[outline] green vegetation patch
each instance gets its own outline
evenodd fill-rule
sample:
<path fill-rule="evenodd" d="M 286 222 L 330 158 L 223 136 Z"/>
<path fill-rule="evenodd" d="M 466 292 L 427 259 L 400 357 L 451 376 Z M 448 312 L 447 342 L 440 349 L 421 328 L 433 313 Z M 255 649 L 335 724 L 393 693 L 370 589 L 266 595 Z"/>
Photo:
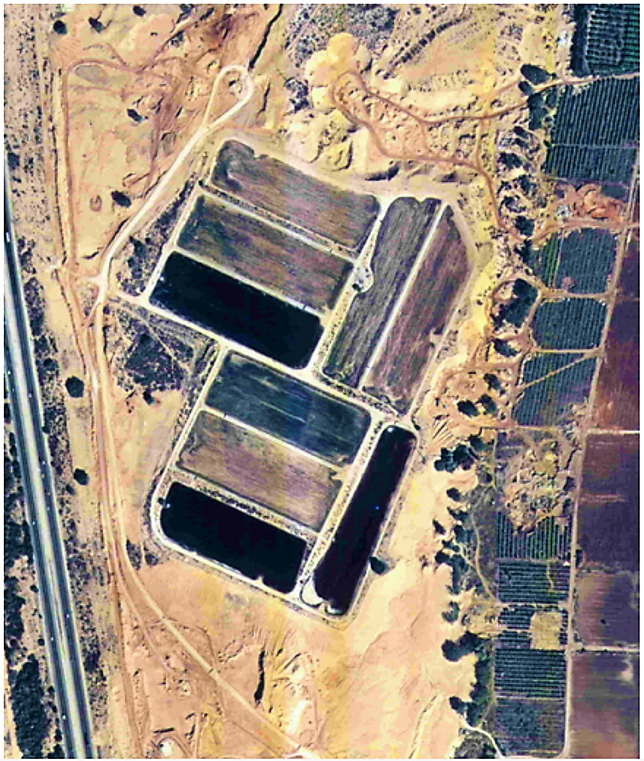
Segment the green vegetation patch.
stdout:
<path fill-rule="evenodd" d="M 508 303 L 501 306 L 495 319 L 495 323 L 497 327 L 501 326 L 503 322 L 507 322 L 517 327 L 521 327 L 537 297 L 538 293 L 537 289 L 526 281 L 519 278 L 514 282 L 512 298 Z"/>

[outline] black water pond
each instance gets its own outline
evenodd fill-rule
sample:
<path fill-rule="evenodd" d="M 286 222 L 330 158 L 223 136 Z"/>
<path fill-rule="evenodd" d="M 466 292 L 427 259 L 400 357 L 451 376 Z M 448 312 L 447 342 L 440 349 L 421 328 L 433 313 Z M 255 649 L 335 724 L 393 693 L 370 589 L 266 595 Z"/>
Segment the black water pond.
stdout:
<path fill-rule="evenodd" d="M 164 533 L 171 539 L 187 549 L 237 570 L 250 579 L 262 579 L 264 584 L 282 593 L 289 593 L 294 588 L 297 576 L 306 548 L 306 543 L 301 539 L 225 503 L 178 483 L 173 483 L 166 498 L 166 505 L 161 512 L 161 526 Z"/>
<path fill-rule="evenodd" d="M 236 354 L 230 354 L 226 359 L 208 394 L 207 402 L 211 406 L 318 455 L 337 463 L 352 461 L 368 429 L 370 418 L 367 412 L 323 393 L 300 381 L 279 373 L 260 363 Z"/>
<path fill-rule="evenodd" d="M 361 578 L 377 541 L 381 527 L 388 513 L 391 499 L 395 492 L 415 443 L 414 434 L 391 425 L 382 434 L 360 482 L 325 555 L 314 573 L 314 584 L 318 595 L 328 602 L 330 607 L 340 614 L 346 613 L 351 605 Z"/>
<path fill-rule="evenodd" d="M 294 368 L 304 367 L 309 360 L 322 333 L 322 327 L 316 316 L 243 283 L 208 266 L 180 254 L 173 253 L 168 259 L 151 298 L 153 303 L 267 356 Z"/>

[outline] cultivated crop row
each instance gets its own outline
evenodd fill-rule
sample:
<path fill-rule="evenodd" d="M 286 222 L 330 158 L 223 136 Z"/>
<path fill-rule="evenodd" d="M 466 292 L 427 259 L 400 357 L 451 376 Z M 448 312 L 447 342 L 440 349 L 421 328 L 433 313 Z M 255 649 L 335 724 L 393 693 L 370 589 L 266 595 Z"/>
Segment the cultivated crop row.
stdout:
<path fill-rule="evenodd" d="M 530 700 L 499 698 L 496 703 L 495 712 L 495 737 L 504 755 L 508 756 L 537 754 L 541 756 L 559 755 L 564 744 L 565 724 L 565 702 L 556 700 Z"/>
<path fill-rule="evenodd" d="M 636 155 L 636 148 L 606 147 L 592 148 L 585 146 L 554 145 L 549 149 L 544 167 L 545 173 L 552 176 L 565 179 L 625 184 L 629 183 L 631 178 Z"/>
<path fill-rule="evenodd" d="M 570 550 L 571 528 L 569 519 L 562 528 L 554 517 L 549 517 L 540 522 L 532 532 L 528 533 L 516 531 L 504 513 L 498 512 L 496 516 L 496 524 L 495 537 L 497 558 L 543 560 L 556 558 L 566 562 L 569 558 Z"/>
<path fill-rule="evenodd" d="M 566 599 L 568 595 L 569 579 L 569 568 L 560 563 L 552 562 L 545 564 L 521 560 L 515 561 L 505 560 L 497 562 L 498 595 L 501 602 L 506 603 L 522 603 L 553 604 Z"/>
<path fill-rule="evenodd" d="M 496 695 L 551 698 L 563 698 L 565 694 L 566 666 L 564 653 L 559 651 L 523 649 L 495 648 L 495 669 L 494 682 Z"/>
<path fill-rule="evenodd" d="M 542 248 L 532 252 L 528 263 L 536 275 L 550 288 L 563 289 L 573 293 L 587 294 L 599 294 L 605 291 L 608 277 L 612 271 L 615 259 L 617 242 L 615 237 L 610 231 L 592 228 L 584 228 L 578 231 L 574 231 L 564 238 L 553 236 Z"/>
<path fill-rule="evenodd" d="M 637 107 L 640 92 L 639 78 L 627 79 L 611 79 L 596 81 L 585 88 L 569 86 L 564 88 L 560 96 L 552 140 L 555 145 L 580 146 L 609 146 L 616 147 L 636 144 L 639 139 L 639 111 Z"/>
<path fill-rule="evenodd" d="M 576 28 L 573 40 L 572 69 L 577 76 L 626 73 L 639 71 L 639 62 L 640 58 L 639 19 L 640 14 L 639 3 L 629 4 L 608 3 L 590 5 L 580 4 L 574 6 Z"/>
<path fill-rule="evenodd" d="M 588 398 L 594 372 L 595 359 L 587 359 L 564 369 L 527 388 L 513 411 L 518 424 L 530 426 L 550 426 L 565 423 L 571 418 L 571 405 L 583 404 Z"/>
<path fill-rule="evenodd" d="M 574 351 L 596 348 L 600 343 L 606 315 L 606 306 L 601 302 L 590 299 L 567 299 L 563 300 L 543 302 L 536 310 L 532 324 L 535 340 L 542 349 Z"/>
<path fill-rule="evenodd" d="M 524 364 L 522 370 L 522 383 L 527 385 L 542 379 L 549 375 L 566 367 L 574 362 L 579 360 L 579 354 L 575 353 L 538 353 L 532 355 Z"/>

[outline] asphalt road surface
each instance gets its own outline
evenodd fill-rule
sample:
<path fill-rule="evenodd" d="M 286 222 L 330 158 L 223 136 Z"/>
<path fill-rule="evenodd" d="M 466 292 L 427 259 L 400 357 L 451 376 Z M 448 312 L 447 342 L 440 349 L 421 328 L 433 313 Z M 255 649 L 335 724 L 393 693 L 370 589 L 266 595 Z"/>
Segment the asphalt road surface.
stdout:
<path fill-rule="evenodd" d="M 90 719 L 67 571 L 48 451 L 42 429 L 42 419 L 34 360 L 21 284 L 19 263 L 12 233 L 7 179 L 5 174 L 5 275 L 4 284 L 5 306 L 5 374 L 10 396 L 35 562 L 42 614 L 44 619 L 49 662 L 59 707 L 59 714 L 67 758 L 92 758 Z"/>

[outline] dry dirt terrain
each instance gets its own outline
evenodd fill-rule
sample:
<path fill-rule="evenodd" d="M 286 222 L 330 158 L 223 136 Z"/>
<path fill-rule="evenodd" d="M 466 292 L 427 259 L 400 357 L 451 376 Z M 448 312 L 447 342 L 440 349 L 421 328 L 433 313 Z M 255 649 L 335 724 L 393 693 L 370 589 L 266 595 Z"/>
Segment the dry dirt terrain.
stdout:
<path fill-rule="evenodd" d="M 5 146 L 16 237 L 80 640 L 96 756 L 108 758 L 439 758 L 637 755 L 637 636 L 633 634 L 639 561 L 630 545 L 611 555 L 598 534 L 605 526 L 618 545 L 623 529 L 595 504 L 609 492 L 627 521 L 636 521 L 632 492 L 615 475 L 594 489 L 599 444 L 634 458 L 639 449 L 636 384 L 639 244 L 638 132 L 639 75 L 632 47 L 634 16 L 553 5 L 91 5 L 5 5 Z M 5 685 L 5 754 L 33 754 L 16 669 L 31 652 L 48 688 L 46 656 L 34 625 L 16 642 Z M 52 689 L 42 699 L 40 752 L 56 757 L 59 738 Z M 27 612 L 38 608 L 26 549 L 13 570 Z M 625 41 L 607 64 L 593 41 L 612 24 Z M 604 718 L 618 735 L 593 730 Z M 628 716 L 609 706 L 614 695 Z"/>

